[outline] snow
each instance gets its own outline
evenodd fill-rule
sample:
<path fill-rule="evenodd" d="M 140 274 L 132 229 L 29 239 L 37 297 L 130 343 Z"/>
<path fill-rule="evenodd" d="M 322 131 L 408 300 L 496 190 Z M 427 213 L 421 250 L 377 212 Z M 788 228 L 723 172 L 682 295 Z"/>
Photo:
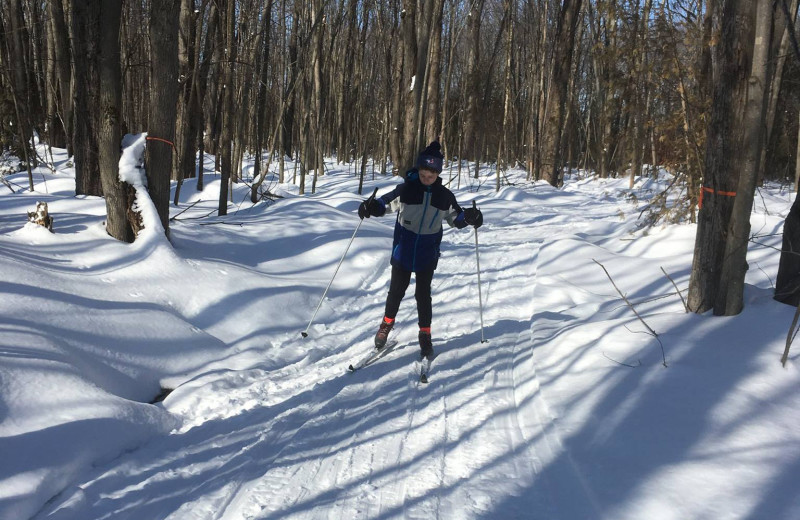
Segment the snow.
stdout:
<path fill-rule="evenodd" d="M 761 189 L 755 200 L 744 313 L 726 318 L 688 313 L 662 268 L 686 291 L 696 228 L 688 223 L 640 231 L 637 220 L 643 204 L 668 182 L 641 178 L 631 191 L 627 179 L 605 180 L 573 174 L 562 189 L 525 181 L 524 171 L 509 171 L 513 185 L 494 191 L 493 169 L 485 168 L 480 184 L 465 174 L 455 195 L 465 207 L 475 200 L 486 218 L 479 232 L 485 344 L 481 340 L 474 232 L 448 229 L 433 286 L 435 359 L 427 386 L 418 382 L 415 303 L 410 288 L 393 333 L 398 347 L 374 364 L 351 375 L 345 368 L 369 353 L 388 287 L 392 217 L 364 220 L 305 339 L 301 336 L 358 224 L 357 205 L 376 187 L 387 192 L 398 180 L 369 174 L 361 196 L 347 166 L 330 162 L 313 195 L 298 196 L 298 186 L 269 179 L 277 202 L 250 204 L 246 185 L 235 185 L 228 217 L 216 217 L 219 181 L 207 156 L 205 190 L 196 192 L 193 179 L 184 183 L 167 242 L 150 199 L 136 197 L 146 226 L 135 244 L 118 243 L 105 234 L 103 199 L 74 195 L 74 171 L 63 151 L 55 150 L 55 171 L 36 169 L 34 193 L 27 191 L 27 173 L 7 175 L 15 192 L 2 186 L 0 209 L 0 519 L 211 519 L 317 518 L 736 519 L 800 519 L 800 383 L 796 346 L 785 369 L 779 362 L 794 309 L 771 300 L 783 222 L 793 197 L 775 185 Z M 139 159 L 146 141 L 143 136 L 129 136 L 120 174 L 140 190 L 146 186 Z M 48 202 L 55 234 L 25 221 L 38 200 Z M 654 338 L 621 299 L 599 262 L 659 338 Z M 150 404 L 163 388 L 174 389 L 162 402 Z"/>

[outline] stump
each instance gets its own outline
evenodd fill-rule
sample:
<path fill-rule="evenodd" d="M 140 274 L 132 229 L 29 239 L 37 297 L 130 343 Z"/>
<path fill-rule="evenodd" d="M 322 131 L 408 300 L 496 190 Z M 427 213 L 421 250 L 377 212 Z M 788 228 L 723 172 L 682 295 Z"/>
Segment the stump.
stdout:
<path fill-rule="evenodd" d="M 28 220 L 33 223 L 44 227 L 53 233 L 53 220 L 48 211 L 48 206 L 46 202 L 39 201 L 36 206 L 36 210 L 33 212 L 27 212 Z"/>

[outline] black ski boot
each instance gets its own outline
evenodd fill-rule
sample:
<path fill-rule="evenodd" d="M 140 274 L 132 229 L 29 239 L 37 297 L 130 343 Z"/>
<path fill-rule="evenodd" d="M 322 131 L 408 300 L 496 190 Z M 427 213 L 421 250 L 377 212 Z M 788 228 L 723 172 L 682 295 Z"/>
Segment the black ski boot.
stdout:
<path fill-rule="evenodd" d="M 420 331 L 418 336 L 421 353 L 421 358 L 426 358 L 430 360 L 434 358 L 434 353 L 432 345 L 431 334 L 428 332 Z"/>
<path fill-rule="evenodd" d="M 378 331 L 375 337 L 374 341 L 376 349 L 380 349 L 384 348 L 387 342 L 388 336 L 394 325 L 394 321 L 388 323 L 384 320 L 382 320 Z"/>

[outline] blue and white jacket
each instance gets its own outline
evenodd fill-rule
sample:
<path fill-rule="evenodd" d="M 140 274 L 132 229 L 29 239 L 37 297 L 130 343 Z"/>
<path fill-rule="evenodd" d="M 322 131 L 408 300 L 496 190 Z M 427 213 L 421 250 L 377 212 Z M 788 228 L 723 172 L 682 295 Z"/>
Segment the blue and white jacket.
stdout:
<path fill-rule="evenodd" d="M 463 210 L 458 204 L 453 193 L 442 184 L 440 177 L 431 186 L 425 186 L 419 181 L 418 169 L 410 169 L 405 180 L 390 192 L 376 199 L 383 207 L 382 215 L 388 210 L 398 212 L 395 228 L 391 263 L 408 271 L 424 271 L 436 268 L 440 252 L 440 246 L 443 234 L 442 222 L 446 220 L 451 227 L 462 228 L 466 226 Z"/>

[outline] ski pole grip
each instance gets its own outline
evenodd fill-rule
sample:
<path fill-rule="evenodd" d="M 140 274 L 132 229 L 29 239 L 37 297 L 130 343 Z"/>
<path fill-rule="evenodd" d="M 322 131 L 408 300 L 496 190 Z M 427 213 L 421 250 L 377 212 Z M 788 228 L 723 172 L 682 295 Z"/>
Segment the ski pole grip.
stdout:
<path fill-rule="evenodd" d="M 472 203 L 472 205 L 473 209 L 477 209 L 476 201 L 473 198 Z"/>
<path fill-rule="evenodd" d="M 372 194 L 367 200 L 368 203 L 376 198 L 377 193 L 378 191 L 378 187 L 375 187 L 375 188 Z"/>
<path fill-rule="evenodd" d="M 376 186 L 373 192 L 363 203 L 367 209 L 368 212 L 369 210 L 370 204 L 376 197 L 378 189 Z M 361 217 L 362 221 L 364 217 Z M 368 214 L 367 217 L 369 216 Z"/>

